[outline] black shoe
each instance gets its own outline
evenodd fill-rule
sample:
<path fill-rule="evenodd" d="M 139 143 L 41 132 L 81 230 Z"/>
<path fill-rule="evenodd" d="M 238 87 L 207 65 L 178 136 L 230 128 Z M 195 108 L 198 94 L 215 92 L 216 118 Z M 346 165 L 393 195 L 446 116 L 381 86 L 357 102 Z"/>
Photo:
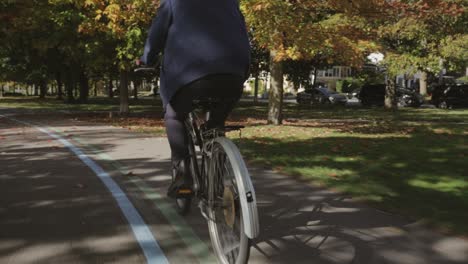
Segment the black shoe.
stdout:
<path fill-rule="evenodd" d="M 194 196 L 193 185 L 193 180 L 190 174 L 189 159 L 185 159 L 178 162 L 174 164 L 173 171 L 173 180 L 171 184 L 168 189 L 167 195 L 172 198 L 188 198 Z"/>

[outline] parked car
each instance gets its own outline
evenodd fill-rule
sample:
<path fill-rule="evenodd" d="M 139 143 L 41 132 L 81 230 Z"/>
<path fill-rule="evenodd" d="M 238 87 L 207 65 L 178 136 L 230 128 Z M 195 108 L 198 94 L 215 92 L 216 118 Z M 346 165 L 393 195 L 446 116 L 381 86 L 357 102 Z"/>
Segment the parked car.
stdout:
<path fill-rule="evenodd" d="M 374 84 L 370 85 L 364 85 L 361 89 L 357 97 L 358 97 L 361 102 L 362 106 L 370 106 L 375 105 L 379 106 L 384 105 L 385 93 L 385 85 L 383 84 Z"/>
<path fill-rule="evenodd" d="M 350 98 L 358 98 L 361 91 L 361 90 L 362 89 L 358 88 L 352 91 L 352 92 L 348 94 Z"/>
<path fill-rule="evenodd" d="M 397 87 L 397 101 L 399 106 L 403 106 L 404 107 L 409 106 L 414 107 L 418 107 L 422 105 L 424 101 L 423 97 L 418 91 L 401 87 Z"/>
<path fill-rule="evenodd" d="M 312 100 L 312 94 L 308 91 L 310 90 L 305 90 L 305 91 L 297 93 L 296 98 L 297 103 L 300 104 L 311 104 Z"/>
<path fill-rule="evenodd" d="M 346 96 L 335 91 L 333 91 L 323 87 L 320 87 L 308 90 L 298 93 L 296 99 L 299 104 L 309 104 L 313 103 L 326 104 L 338 104 L 345 105 L 347 101 Z"/>
<path fill-rule="evenodd" d="M 446 109 L 448 108 L 468 106 L 468 84 L 450 84 L 448 85 L 446 84 L 435 86 L 432 92 L 432 96 L 431 103 L 440 108 Z"/>
<path fill-rule="evenodd" d="M 358 96 L 363 106 L 370 106 L 375 105 L 380 106 L 384 105 L 386 85 L 384 84 L 372 84 L 370 85 L 364 85 L 361 89 Z M 417 107 L 421 106 L 423 102 L 423 98 L 417 91 L 401 87 L 397 87 L 396 90 L 397 101 L 400 106 L 410 106 Z"/>

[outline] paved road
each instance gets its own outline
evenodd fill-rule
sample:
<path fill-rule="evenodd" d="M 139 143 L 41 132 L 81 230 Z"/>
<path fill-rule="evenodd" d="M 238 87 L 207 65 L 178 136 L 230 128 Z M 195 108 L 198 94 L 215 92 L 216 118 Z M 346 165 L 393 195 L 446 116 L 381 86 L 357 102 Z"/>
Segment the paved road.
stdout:
<path fill-rule="evenodd" d="M 187 219 L 176 214 L 170 201 L 163 196 L 169 183 L 169 148 L 166 140 L 118 128 L 100 125 L 91 125 L 57 116 L 34 113 L 21 113 L 11 110 L 0 109 L 0 263 L 144 263 L 158 260 L 173 263 L 214 263 L 205 222 L 195 208 Z M 262 234 L 253 244 L 250 263 L 354 263 L 361 264 L 400 263 L 404 264 L 433 263 L 468 263 L 468 241 L 459 238 L 443 236 L 422 228 L 404 218 L 369 208 L 345 196 L 258 168 L 250 168 L 257 191 Z M 121 195 L 113 197 L 102 179 L 104 174 L 119 185 L 131 204 L 120 208 Z M 127 215 L 133 206 L 143 222 L 138 222 Z M 140 231 L 147 227 L 156 244 L 152 243 L 145 232 L 135 232 L 131 225 Z"/>

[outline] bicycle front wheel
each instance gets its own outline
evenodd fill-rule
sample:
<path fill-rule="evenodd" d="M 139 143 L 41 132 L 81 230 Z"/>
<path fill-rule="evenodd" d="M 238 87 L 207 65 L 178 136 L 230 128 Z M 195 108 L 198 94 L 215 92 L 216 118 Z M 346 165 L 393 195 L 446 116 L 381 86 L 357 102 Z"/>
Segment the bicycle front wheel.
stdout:
<path fill-rule="evenodd" d="M 221 263 L 226 264 L 233 264 L 246 263 L 249 257 L 250 251 L 250 240 L 244 232 L 245 226 L 243 215 L 250 212 L 243 212 L 240 199 L 240 194 L 244 192 L 238 188 L 243 185 L 238 183 L 234 174 L 239 171 L 238 165 L 245 163 L 233 160 L 240 157 L 228 154 L 233 152 L 225 149 L 228 145 L 224 145 L 215 140 L 212 145 L 212 156 L 210 160 L 208 176 L 210 180 L 209 193 L 209 231 L 214 251 Z"/>

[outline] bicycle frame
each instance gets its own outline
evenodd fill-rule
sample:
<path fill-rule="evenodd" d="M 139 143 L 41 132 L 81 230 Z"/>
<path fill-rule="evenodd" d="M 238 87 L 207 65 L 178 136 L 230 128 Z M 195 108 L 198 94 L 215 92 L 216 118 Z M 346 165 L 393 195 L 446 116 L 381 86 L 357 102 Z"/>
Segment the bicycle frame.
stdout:
<path fill-rule="evenodd" d="M 209 207 L 218 206 L 215 201 L 210 201 L 208 197 L 209 185 L 208 172 L 210 156 L 210 142 L 217 142 L 222 144 L 235 145 L 224 137 L 224 132 L 239 129 L 243 127 L 225 127 L 225 129 L 206 129 L 203 124 L 209 119 L 209 111 L 206 112 L 206 116 L 204 120 L 200 119 L 196 112 L 192 111 L 189 115 L 185 123 L 186 128 L 190 137 L 189 144 L 189 150 L 191 157 L 191 161 L 194 167 L 195 176 L 194 177 L 194 190 L 201 203 L 200 207 L 205 218 L 209 219 L 208 215 L 204 212 L 204 207 L 209 206 Z M 258 216 L 255 198 L 256 197 L 253 185 L 251 184 L 250 180 L 244 183 L 241 174 L 248 175 L 248 170 L 241 173 L 236 173 L 235 177 L 241 186 L 241 205 L 244 211 L 251 213 L 242 215 L 246 224 L 244 232 L 248 237 L 252 239 L 258 236 L 259 232 Z M 195 146 L 200 147 L 201 157 L 201 168 L 199 165 Z M 231 155 L 239 155 L 232 152 Z M 239 156 L 239 160 L 243 159 Z"/>
<path fill-rule="evenodd" d="M 189 138 L 189 153 L 191 157 L 191 164 L 194 168 L 195 175 L 193 175 L 194 181 L 194 190 L 198 197 L 207 198 L 206 194 L 207 188 L 206 165 L 206 160 L 205 153 L 203 150 L 205 144 L 205 140 L 202 136 L 202 132 L 199 125 L 200 119 L 198 115 L 194 112 L 190 112 L 186 120 L 185 125 L 187 130 Z M 197 153 L 195 147 L 198 146 L 201 152 L 201 164 L 198 163 Z"/>
<path fill-rule="evenodd" d="M 221 129 L 207 129 L 203 126 L 209 119 L 210 114 L 209 110 L 205 112 L 205 117 L 202 119 L 195 109 L 194 111 L 190 112 L 186 120 L 185 125 L 190 138 L 189 143 L 189 153 L 191 157 L 191 163 L 193 164 L 195 175 L 193 178 L 194 182 L 194 190 L 197 197 L 206 205 L 214 206 L 212 202 L 208 201 L 209 181 L 208 176 L 209 146 L 210 146 L 209 141 L 213 142 L 218 136 L 224 135 L 224 131 Z M 195 149 L 196 146 L 200 147 L 201 159 L 199 159 Z"/>

